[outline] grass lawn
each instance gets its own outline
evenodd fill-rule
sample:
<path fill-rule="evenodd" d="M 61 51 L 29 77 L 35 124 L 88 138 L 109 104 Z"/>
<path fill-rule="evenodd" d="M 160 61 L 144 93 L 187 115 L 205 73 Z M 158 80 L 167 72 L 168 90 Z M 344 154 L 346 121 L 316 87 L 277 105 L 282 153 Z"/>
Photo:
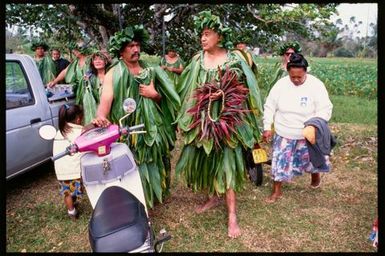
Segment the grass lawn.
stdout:
<path fill-rule="evenodd" d="M 331 157 L 332 171 L 322 176 L 322 186 L 316 190 L 309 188 L 310 176 L 306 175 L 294 179 L 292 183 L 283 185 L 283 198 L 273 204 L 267 204 L 263 201 L 271 192 L 271 181 L 269 177 L 269 166 L 264 166 L 264 180 L 262 186 L 257 187 L 248 181 L 244 190 L 237 194 L 237 214 L 242 233 L 241 237 L 234 239 L 227 238 L 227 212 L 224 202 L 217 207 L 199 215 L 194 212 L 195 208 L 206 200 L 205 193 L 194 193 L 184 184 L 182 179 L 177 182 L 173 179 L 171 193 L 164 203 L 156 205 L 149 213 L 156 232 L 165 227 L 173 237 L 164 246 L 164 252 L 377 252 L 368 239 L 374 219 L 378 216 L 377 183 L 377 100 L 364 97 L 329 95 L 334 106 L 330 126 L 338 142 Z M 58 185 L 52 163 L 47 163 L 26 174 L 6 182 L 6 252 L 90 252 L 88 237 L 88 223 L 92 210 L 86 194 L 80 203 L 80 217 L 75 223 L 69 219 L 62 199 L 58 192 Z M 173 171 L 181 149 L 180 137 L 172 155 L 172 169 Z M 316 59 L 325 64 L 336 64 L 340 60 Z M 270 63 L 275 63 L 275 59 L 266 59 Z M 371 59 L 367 64 L 376 65 Z"/>
<path fill-rule="evenodd" d="M 170 232 L 173 238 L 163 246 L 165 252 L 308 252 L 375 252 L 368 239 L 372 223 L 377 214 L 377 125 L 368 124 L 331 123 L 331 128 L 339 140 L 332 157 L 333 172 L 323 176 L 322 186 L 318 191 L 308 188 L 310 179 L 308 175 L 296 178 L 294 182 L 283 187 L 284 197 L 275 204 L 267 204 L 263 201 L 271 192 L 271 184 L 266 166 L 263 185 L 259 187 L 247 182 L 245 190 L 237 195 L 239 225 L 242 229 L 242 236 L 234 240 L 227 238 L 226 209 L 224 204 L 201 215 L 194 214 L 195 207 L 205 201 L 205 195 L 201 193 L 194 193 L 181 182 L 177 183 L 173 182 L 171 195 L 163 205 L 158 205 L 149 212 L 156 231 L 164 227 Z M 88 231 L 88 221 L 91 214 L 91 206 L 85 196 L 80 205 L 81 217 L 76 223 L 69 220 L 61 198 L 58 194 L 58 187 L 52 164 L 47 164 L 27 174 L 7 182 L 6 209 L 6 252 L 89 252 Z M 173 155 L 172 163 L 173 167 L 180 152 L 179 143 Z"/>
<path fill-rule="evenodd" d="M 350 123 L 373 124 L 377 124 L 377 99 L 371 100 L 366 99 L 352 96 L 344 96 L 330 95 L 331 102 L 333 103 L 333 113 L 330 122 L 341 123 Z"/>

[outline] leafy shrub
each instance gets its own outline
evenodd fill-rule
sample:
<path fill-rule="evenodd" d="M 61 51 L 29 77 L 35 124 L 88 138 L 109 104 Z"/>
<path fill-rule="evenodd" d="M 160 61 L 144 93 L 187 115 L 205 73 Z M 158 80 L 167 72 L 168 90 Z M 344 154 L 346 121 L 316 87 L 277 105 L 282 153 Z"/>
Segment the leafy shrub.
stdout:
<path fill-rule="evenodd" d="M 334 52 L 334 56 L 337 57 L 354 57 L 354 54 L 349 50 L 343 47 L 339 47 L 341 48 L 337 48 Z"/>

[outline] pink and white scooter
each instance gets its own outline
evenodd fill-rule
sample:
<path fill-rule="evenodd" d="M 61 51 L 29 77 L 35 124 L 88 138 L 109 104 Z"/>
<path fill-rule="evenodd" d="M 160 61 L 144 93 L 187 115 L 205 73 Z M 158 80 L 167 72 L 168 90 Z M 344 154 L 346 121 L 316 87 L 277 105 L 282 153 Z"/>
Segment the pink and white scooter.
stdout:
<path fill-rule="evenodd" d="M 53 162 L 66 155 L 70 155 L 79 152 L 85 152 L 80 158 L 82 180 L 87 192 L 93 211 L 89 224 L 89 240 L 93 252 L 160 252 L 163 247 L 163 243 L 171 238 L 167 231 L 161 230 L 159 235 L 156 239 L 149 219 L 142 185 L 140 175 L 132 153 L 126 143 L 114 143 L 120 136 L 141 133 L 146 131 L 135 131 L 144 128 L 144 124 L 128 127 L 122 126 L 122 120 L 131 114 L 137 108 L 134 100 L 129 98 L 124 101 L 123 108 L 127 114 L 119 120 L 119 126 L 114 124 L 107 127 L 97 127 L 89 130 L 80 135 L 66 150 L 52 157 Z M 44 126 L 39 129 L 40 136 L 46 139 L 53 139 L 57 130 L 52 126 Z"/>

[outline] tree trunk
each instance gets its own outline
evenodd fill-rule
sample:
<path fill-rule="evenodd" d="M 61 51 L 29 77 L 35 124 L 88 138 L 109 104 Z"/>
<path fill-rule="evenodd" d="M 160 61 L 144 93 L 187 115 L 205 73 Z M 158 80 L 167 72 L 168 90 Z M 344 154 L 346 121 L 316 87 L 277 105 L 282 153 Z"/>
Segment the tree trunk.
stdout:
<path fill-rule="evenodd" d="M 154 4 L 154 19 L 152 24 L 149 29 L 150 31 L 150 41 L 152 44 L 156 44 L 157 39 L 158 41 L 157 35 L 162 35 L 162 29 L 163 17 L 166 11 L 167 7 L 167 5 L 163 4 Z"/>
<path fill-rule="evenodd" d="M 101 35 L 102 39 L 102 43 L 101 47 L 104 48 L 106 48 L 107 47 L 109 38 L 107 32 L 106 28 L 103 26 L 99 26 L 99 31 Z"/>

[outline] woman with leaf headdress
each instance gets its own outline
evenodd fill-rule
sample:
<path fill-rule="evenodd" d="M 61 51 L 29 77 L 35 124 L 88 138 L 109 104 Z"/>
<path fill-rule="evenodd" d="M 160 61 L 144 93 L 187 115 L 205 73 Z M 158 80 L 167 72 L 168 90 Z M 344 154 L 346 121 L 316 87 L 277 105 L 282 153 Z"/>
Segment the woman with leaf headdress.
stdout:
<path fill-rule="evenodd" d="M 82 86 L 84 87 L 82 91 L 83 94 L 81 98 L 84 111 L 84 123 L 88 124 L 96 117 L 96 113 L 97 107 L 100 101 L 101 91 L 102 93 L 102 87 L 105 76 L 110 64 L 108 57 L 104 53 L 94 48 L 91 57 L 91 61 L 88 70 L 83 78 Z"/>
<path fill-rule="evenodd" d="M 144 123 L 147 134 L 133 135 L 129 137 L 129 142 L 140 173 L 147 205 L 152 208 L 156 201 L 163 202 L 163 197 L 169 193 L 171 168 L 170 163 L 170 152 L 173 148 L 176 137 L 175 130 L 172 124 L 175 119 L 177 110 L 180 106 L 180 99 L 171 81 L 165 71 L 158 66 L 152 66 L 148 63 L 140 59 L 140 51 L 142 47 L 146 47 L 149 36 L 147 31 L 141 26 L 133 26 L 118 32 L 109 40 L 109 52 L 119 59 L 109 70 L 105 76 L 100 103 L 94 123 L 99 126 L 106 126 L 111 122 L 116 123 L 125 114 L 122 107 L 123 100 L 129 97 L 135 99 L 137 106 L 136 111 L 125 120 L 125 124 L 131 126 Z"/>
<path fill-rule="evenodd" d="M 55 78 L 56 72 L 56 66 L 51 57 L 50 56 L 45 54 L 45 53 L 49 48 L 49 47 L 45 42 L 41 41 L 34 41 L 31 46 L 31 50 L 35 52 L 35 54 L 34 58 L 36 63 L 44 85 L 45 85 L 50 81 Z"/>
<path fill-rule="evenodd" d="M 252 148 L 262 135 L 259 126 L 262 109 L 260 94 L 256 79 L 250 67 L 239 50 L 229 50 L 232 46 L 230 29 L 222 25 L 218 16 L 212 15 L 210 11 L 203 11 L 194 17 L 194 24 L 197 32 L 201 37 L 202 50 L 194 56 L 181 75 L 177 90 L 181 97 L 182 106 L 177 119 L 177 123 L 184 137 L 184 146 L 176 167 L 177 178 L 182 172 L 188 184 L 193 190 L 207 190 L 210 199 L 195 211 L 200 213 L 218 204 L 220 194 L 226 194 L 226 201 L 228 212 L 228 237 L 236 237 L 241 235 L 236 216 L 236 200 L 235 193 L 243 189 L 246 176 L 245 161 L 243 151 Z"/>

